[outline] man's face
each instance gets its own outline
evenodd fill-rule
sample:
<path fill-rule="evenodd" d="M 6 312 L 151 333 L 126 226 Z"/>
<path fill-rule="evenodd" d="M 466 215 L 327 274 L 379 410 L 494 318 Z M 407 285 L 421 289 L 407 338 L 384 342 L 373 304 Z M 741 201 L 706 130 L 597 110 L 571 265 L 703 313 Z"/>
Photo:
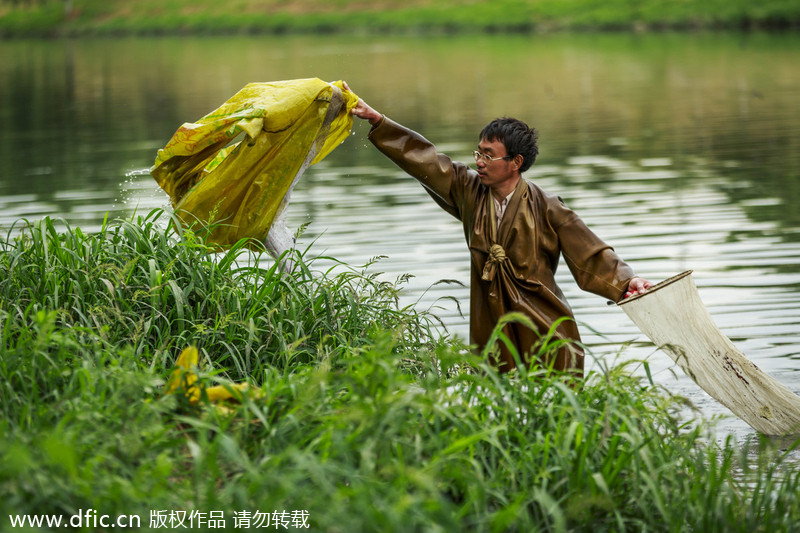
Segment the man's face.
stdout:
<path fill-rule="evenodd" d="M 518 169 L 513 160 L 507 159 L 496 159 L 490 160 L 487 158 L 476 160 L 476 166 L 481 182 L 493 189 L 502 188 L 518 178 L 519 174 L 517 170 Z M 478 146 L 478 151 L 486 156 L 493 158 L 502 158 L 508 155 L 503 143 L 498 140 L 494 140 L 490 141 L 483 137 Z"/>

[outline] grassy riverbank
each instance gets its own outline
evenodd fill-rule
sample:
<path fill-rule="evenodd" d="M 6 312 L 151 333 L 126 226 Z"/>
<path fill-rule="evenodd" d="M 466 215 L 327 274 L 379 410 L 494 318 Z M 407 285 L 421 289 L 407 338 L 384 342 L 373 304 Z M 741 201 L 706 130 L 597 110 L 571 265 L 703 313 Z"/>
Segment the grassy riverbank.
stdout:
<path fill-rule="evenodd" d="M 401 3 L 382 1 L 371 2 L 315 0 L 296 1 L 268 0 L 241 0 L 221 3 L 210 0 L 178 0 L 170 2 L 143 0 L 133 3 L 121 0 L 34 0 L 22 1 L 0 0 L 0 33 L 7 36 L 36 36 L 108 34 L 254 33 L 361 31 L 365 32 L 408 31 L 419 32 L 515 32 L 578 30 L 602 30 L 787 28 L 800 26 L 800 4 L 783 0 L 695 0 L 676 2 L 664 0 L 538 0 L 534 1 L 514 0 L 473 1 L 467 0 L 411 0 Z"/>
<path fill-rule="evenodd" d="M 731 441 L 721 446 L 706 438 L 702 425 L 684 425 L 677 415 L 683 403 L 652 383 L 631 377 L 624 366 L 590 374 L 582 385 L 565 386 L 563 378 L 541 372 L 501 377 L 464 353 L 462 346 L 434 335 L 432 316 L 396 306 L 397 285 L 379 282 L 370 269 L 330 268 L 300 256 L 292 273 L 280 273 L 270 262 L 239 262 L 236 251 L 214 257 L 196 233 L 177 235 L 155 223 L 157 212 L 135 221 L 115 221 L 93 235 L 46 220 L 16 228 L 22 237 L 0 239 L 0 519 L 6 525 L 10 515 L 34 514 L 70 517 L 91 508 L 101 515 L 138 517 L 144 530 L 175 526 L 180 517 L 199 530 L 221 517 L 230 529 L 285 518 L 290 529 L 307 522 L 311 531 L 789 531 L 800 519 L 800 473 L 784 467 L 781 452 L 763 444 L 756 458 Z M 164 395 L 164 384 L 180 351 L 192 344 L 201 350 L 203 384 L 247 380 L 255 390 L 224 411 L 203 400 L 195 405 L 179 394 Z"/>

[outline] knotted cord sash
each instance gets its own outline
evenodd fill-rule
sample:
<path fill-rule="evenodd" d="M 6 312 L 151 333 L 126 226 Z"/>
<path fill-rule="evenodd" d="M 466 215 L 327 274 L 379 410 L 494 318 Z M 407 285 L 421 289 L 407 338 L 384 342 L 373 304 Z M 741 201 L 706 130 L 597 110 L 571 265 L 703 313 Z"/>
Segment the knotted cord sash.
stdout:
<path fill-rule="evenodd" d="M 497 267 L 505 261 L 507 260 L 505 250 L 498 244 L 493 244 L 490 248 L 488 257 L 485 263 L 482 275 L 482 279 L 486 281 L 492 281 L 496 274 Z"/>

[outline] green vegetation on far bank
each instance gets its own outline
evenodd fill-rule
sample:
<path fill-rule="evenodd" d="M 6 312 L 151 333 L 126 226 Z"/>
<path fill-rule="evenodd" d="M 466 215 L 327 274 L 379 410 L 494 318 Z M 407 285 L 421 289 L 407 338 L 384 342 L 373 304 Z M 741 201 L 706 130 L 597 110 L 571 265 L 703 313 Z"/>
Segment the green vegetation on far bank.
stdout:
<path fill-rule="evenodd" d="M 158 211 L 135 220 L 109 222 L 95 235 L 49 220 L 20 224 L 0 242 L 0 530 L 23 514 L 61 516 L 65 522 L 90 508 L 99 515 L 137 517 L 143 531 L 183 527 L 207 529 L 210 519 L 232 530 L 285 519 L 288 528 L 316 531 L 726 531 L 791 531 L 800 520 L 800 473 L 785 462 L 787 453 L 764 439 L 753 455 L 732 440 L 719 445 L 705 433 L 706 424 L 681 421 L 682 401 L 649 381 L 631 376 L 625 364 L 589 374 L 583 383 L 565 384 L 565 378 L 539 370 L 500 376 L 457 343 L 435 335 L 430 314 L 397 306 L 397 284 L 381 282 L 368 269 L 330 268 L 299 254 L 292 272 L 282 272 L 273 261 L 242 260 L 240 247 L 223 255 L 210 253 L 200 233 L 165 230 Z M 180 351 L 194 344 L 204 360 L 201 382 L 247 381 L 260 391 L 221 411 L 204 400 L 195 405 L 179 394 L 164 395 L 164 384 Z"/>
<path fill-rule="evenodd" d="M 381 0 L 371 2 L 316 0 L 289 1 L 277 0 L 240 0 L 233 2 L 219 2 L 211 0 L 178 0 L 174 1 L 142 0 L 135 3 L 123 0 L 0 0 L 0 36 L 50 36 L 116 34 L 169 34 L 335 32 L 353 31 L 368 32 L 528 32 L 574 30 L 616 30 L 797 28 L 800 24 L 800 3 L 782 0 L 691 0 L 678 2 L 670 0 L 482 0 L 410 0 L 400 3 Z"/>

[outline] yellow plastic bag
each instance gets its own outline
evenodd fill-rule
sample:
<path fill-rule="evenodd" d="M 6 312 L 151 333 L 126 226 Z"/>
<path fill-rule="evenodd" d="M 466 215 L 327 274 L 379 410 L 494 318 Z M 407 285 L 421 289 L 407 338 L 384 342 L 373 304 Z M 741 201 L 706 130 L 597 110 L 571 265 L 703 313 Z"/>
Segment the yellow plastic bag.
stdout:
<path fill-rule="evenodd" d="M 308 79 L 248 84 L 220 107 L 196 122 L 183 124 L 165 147 L 159 151 L 151 173 L 161 188 L 169 195 L 176 214 L 185 224 L 218 222 L 208 241 L 225 248 L 243 238 L 266 239 L 275 218 L 286 205 L 285 198 L 293 185 L 307 167 L 320 161 L 347 137 L 352 127 L 351 109 L 358 103 L 358 96 L 344 89 L 342 82 L 328 83 L 312 77 Z M 245 138 L 235 144 L 230 143 L 243 134 Z"/>
<path fill-rule="evenodd" d="M 176 362 L 176 367 L 171 374 L 165 386 L 165 395 L 177 393 L 183 394 L 194 405 L 202 399 L 204 391 L 209 402 L 220 402 L 228 400 L 239 401 L 246 395 L 255 398 L 263 397 L 263 390 L 251 388 L 248 383 L 228 383 L 224 385 L 207 386 L 199 380 L 199 353 L 196 347 L 192 346 L 183 350 Z"/>

